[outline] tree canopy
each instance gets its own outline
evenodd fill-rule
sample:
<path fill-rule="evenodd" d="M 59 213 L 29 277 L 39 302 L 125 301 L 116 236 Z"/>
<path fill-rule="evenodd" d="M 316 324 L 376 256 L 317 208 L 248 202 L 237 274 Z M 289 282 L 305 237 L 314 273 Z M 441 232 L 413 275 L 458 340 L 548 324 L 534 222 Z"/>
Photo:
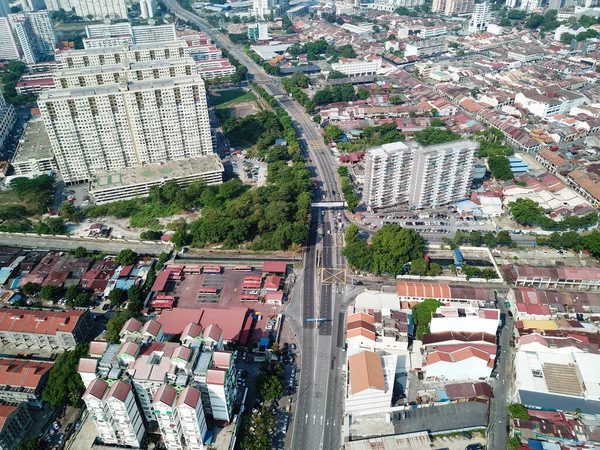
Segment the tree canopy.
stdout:
<path fill-rule="evenodd" d="M 430 127 L 417 132 L 414 135 L 414 140 L 422 145 L 426 146 L 459 140 L 461 139 L 461 136 L 451 131 L 437 128 Z"/>
<path fill-rule="evenodd" d="M 594 212 L 586 214 L 585 216 L 568 216 L 559 221 L 554 220 L 546 216 L 543 208 L 536 201 L 526 198 L 520 198 L 508 204 L 513 220 L 524 226 L 538 226 L 545 230 L 555 230 L 559 231 L 566 230 L 575 230 L 592 227 L 598 223 L 598 214 Z"/>
<path fill-rule="evenodd" d="M 357 239 L 346 243 L 343 253 L 350 265 L 358 269 L 377 274 L 387 273 L 394 276 L 401 274 L 405 269 L 406 264 L 411 261 L 423 258 L 425 247 L 425 240 L 415 231 L 396 224 L 385 224 L 373 237 L 370 247 L 365 240 Z"/>
<path fill-rule="evenodd" d="M 505 156 L 499 155 L 491 155 L 488 160 L 488 164 L 493 176 L 498 180 L 510 180 L 514 178 L 513 172 L 510 167 L 510 163 L 509 159 Z"/>
<path fill-rule="evenodd" d="M 73 350 L 64 352 L 58 355 L 53 366 L 50 371 L 48 381 L 42 393 L 42 398 L 49 403 L 54 408 L 68 401 L 78 408 L 81 404 L 81 396 L 83 392 L 83 382 L 77 371 L 80 358 L 87 356 L 88 350 L 88 344 L 83 345 L 79 345 Z"/>
<path fill-rule="evenodd" d="M 416 328 L 416 333 L 417 339 L 422 340 L 424 335 L 425 334 L 429 333 L 429 327 L 431 320 L 432 314 L 436 311 L 438 307 L 442 306 L 442 303 L 432 298 L 425 298 L 423 301 L 412 307 L 413 320 Z"/>
<path fill-rule="evenodd" d="M 51 176 L 45 175 L 42 175 L 32 178 L 19 177 L 12 180 L 10 185 L 20 200 L 25 203 L 32 212 L 37 213 L 45 213 L 52 202 L 53 194 L 53 188 L 54 180 Z"/>

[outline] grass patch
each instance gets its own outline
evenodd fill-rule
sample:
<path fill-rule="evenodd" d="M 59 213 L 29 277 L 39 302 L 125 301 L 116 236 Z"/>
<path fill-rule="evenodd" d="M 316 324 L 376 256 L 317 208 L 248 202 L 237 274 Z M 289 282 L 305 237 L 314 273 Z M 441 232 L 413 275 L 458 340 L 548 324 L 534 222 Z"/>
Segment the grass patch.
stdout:
<path fill-rule="evenodd" d="M 23 203 L 18 197 L 14 190 L 11 189 L 9 190 L 0 191 L 0 205 L 4 205 L 15 204 L 22 205 Z"/>
<path fill-rule="evenodd" d="M 232 105 L 238 103 L 249 101 L 256 101 L 256 97 L 252 92 L 248 92 L 240 89 L 233 90 L 227 90 L 211 93 L 209 94 L 212 102 L 214 106 L 218 109 L 227 108 Z"/>

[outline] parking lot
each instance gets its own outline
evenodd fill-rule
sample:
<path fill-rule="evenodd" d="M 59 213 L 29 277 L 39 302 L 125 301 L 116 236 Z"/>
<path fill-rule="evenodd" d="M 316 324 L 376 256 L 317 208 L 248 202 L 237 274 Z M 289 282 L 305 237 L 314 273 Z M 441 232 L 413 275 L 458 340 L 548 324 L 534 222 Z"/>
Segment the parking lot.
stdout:
<path fill-rule="evenodd" d="M 247 158 L 242 155 L 232 155 L 230 161 L 234 172 L 237 173 L 241 180 L 245 183 L 254 185 L 258 187 L 265 185 L 267 178 L 267 163 L 259 160 L 258 158 Z"/>
<path fill-rule="evenodd" d="M 413 229 L 418 232 L 423 233 L 452 234 L 458 231 L 464 231 L 468 232 L 473 230 L 482 231 L 495 231 L 497 226 L 488 218 L 484 216 L 463 216 L 450 213 L 420 214 L 406 214 L 400 214 L 380 215 L 373 217 L 367 217 L 372 227 L 376 228 L 381 225 L 395 223 Z"/>

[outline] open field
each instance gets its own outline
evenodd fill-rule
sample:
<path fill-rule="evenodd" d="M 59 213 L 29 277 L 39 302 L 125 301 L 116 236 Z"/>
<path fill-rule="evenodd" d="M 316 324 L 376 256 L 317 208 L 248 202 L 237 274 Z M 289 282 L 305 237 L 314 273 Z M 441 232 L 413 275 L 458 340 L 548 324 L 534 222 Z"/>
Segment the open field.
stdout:
<path fill-rule="evenodd" d="M 216 113 L 219 119 L 222 123 L 231 117 L 244 117 L 255 113 L 259 111 L 259 107 L 256 101 L 255 95 L 251 92 L 247 92 L 241 89 L 232 89 L 212 92 L 209 94 L 212 102 L 215 107 Z"/>

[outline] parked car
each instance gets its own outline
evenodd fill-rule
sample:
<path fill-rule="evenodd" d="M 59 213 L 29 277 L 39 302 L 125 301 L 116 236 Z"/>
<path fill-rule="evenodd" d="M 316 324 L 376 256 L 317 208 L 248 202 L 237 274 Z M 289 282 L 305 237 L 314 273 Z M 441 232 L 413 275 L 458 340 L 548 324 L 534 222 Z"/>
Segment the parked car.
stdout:
<path fill-rule="evenodd" d="M 461 433 L 463 437 L 465 437 L 467 439 L 471 440 L 472 438 L 472 434 L 470 432 L 466 431 L 462 431 Z"/>

